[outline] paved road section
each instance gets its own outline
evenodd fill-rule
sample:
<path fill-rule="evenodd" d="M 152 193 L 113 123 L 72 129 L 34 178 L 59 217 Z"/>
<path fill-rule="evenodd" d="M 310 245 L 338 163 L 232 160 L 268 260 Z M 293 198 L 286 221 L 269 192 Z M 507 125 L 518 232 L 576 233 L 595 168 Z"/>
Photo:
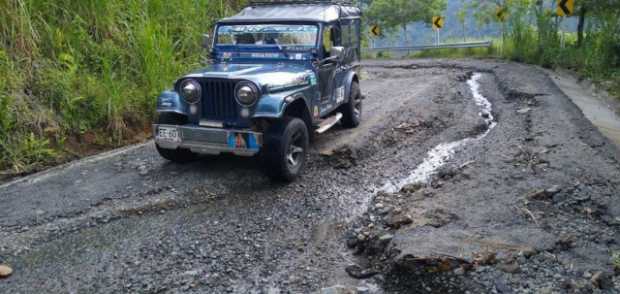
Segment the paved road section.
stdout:
<path fill-rule="evenodd" d="M 613 293 L 619 289 L 613 268 L 614 253 L 620 250 L 618 230 L 620 219 L 618 151 L 543 72 L 525 65 L 477 61 L 424 60 L 367 62 L 362 85 L 366 99 L 363 125 L 353 131 L 337 127 L 314 140 L 307 171 L 298 182 L 288 185 L 270 182 L 261 172 L 257 159 L 228 157 L 208 158 L 183 166 L 162 161 L 150 143 L 54 170 L 0 186 L 0 264 L 8 264 L 15 270 L 11 278 L 0 280 L 0 293 L 313 293 L 335 285 L 375 293 L 456 293 L 469 292 L 528 293 L 559 289 Z M 430 176 L 417 181 L 406 182 L 419 167 L 429 165 Z M 452 142 L 465 142 L 441 154 L 441 160 L 433 159 L 433 150 Z M 474 76 L 477 90 L 471 88 Z"/>

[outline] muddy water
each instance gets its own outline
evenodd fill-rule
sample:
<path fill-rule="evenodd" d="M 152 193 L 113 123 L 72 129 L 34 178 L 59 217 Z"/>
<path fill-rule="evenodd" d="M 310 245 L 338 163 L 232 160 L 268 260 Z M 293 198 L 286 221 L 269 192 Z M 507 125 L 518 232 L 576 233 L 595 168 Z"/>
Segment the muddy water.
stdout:
<path fill-rule="evenodd" d="M 471 137 L 456 141 L 444 143 L 440 144 L 428 152 L 426 157 L 422 163 L 415 168 L 409 176 L 397 182 L 388 182 L 379 190 L 391 193 L 397 192 L 402 189 L 405 185 L 419 183 L 425 183 L 429 181 L 432 175 L 449 161 L 457 150 L 462 146 L 482 139 L 488 135 L 489 133 L 497 124 L 492 113 L 492 104 L 479 91 L 480 88 L 479 79 L 483 76 L 479 73 L 475 73 L 469 81 L 467 82 L 472 92 L 475 104 L 480 107 L 479 115 L 484 119 L 488 126 L 487 130 L 482 134 L 475 137 Z"/>

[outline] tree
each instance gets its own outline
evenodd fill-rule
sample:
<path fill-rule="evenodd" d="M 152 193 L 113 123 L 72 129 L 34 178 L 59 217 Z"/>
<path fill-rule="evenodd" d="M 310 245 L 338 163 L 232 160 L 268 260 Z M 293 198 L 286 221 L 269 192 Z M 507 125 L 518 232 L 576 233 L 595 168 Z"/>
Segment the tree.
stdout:
<path fill-rule="evenodd" d="M 388 29 L 402 28 L 405 35 L 405 42 L 408 43 L 407 30 L 407 25 L 413 22 L 422 21 L 429 23 L 432 21 L 432 16 L 438 15 L 445 10 L 447 4 L 446 0 L 373 0 L 366 14 L 369 21 L 380 25 Z"/>
<path fill-rule="evenodd" d="M 617 18 L 620 14 L 620 3 L 616 0 L 582 0 L 578 2 L 578 14 L 579 20 L 577 30 L 578 37 L 577 44 L 578 48 L 582 46 L 584 38 L 585 25 L 588 15 L 599 16 L 605 14 L 609 14 L 613 15 Z"/>

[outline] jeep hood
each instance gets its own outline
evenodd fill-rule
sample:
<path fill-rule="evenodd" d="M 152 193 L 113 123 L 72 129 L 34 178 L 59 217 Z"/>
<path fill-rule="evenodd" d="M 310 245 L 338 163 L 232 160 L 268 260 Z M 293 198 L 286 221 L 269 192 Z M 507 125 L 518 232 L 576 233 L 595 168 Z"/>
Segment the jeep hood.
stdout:
<path fill-rule="evenodd" d="M 244 64 L 222 63 L 216 63 L 185 76 L 184 78 L 219 78 L 241 80 L 249 80 L 260 86 L 261 88 L 269 90 L 270 92 L 288 89 L 299 86 L 303 86 L 313 84 L 316 80 L 314 72 L 310 69 L 300 64 Z"/>

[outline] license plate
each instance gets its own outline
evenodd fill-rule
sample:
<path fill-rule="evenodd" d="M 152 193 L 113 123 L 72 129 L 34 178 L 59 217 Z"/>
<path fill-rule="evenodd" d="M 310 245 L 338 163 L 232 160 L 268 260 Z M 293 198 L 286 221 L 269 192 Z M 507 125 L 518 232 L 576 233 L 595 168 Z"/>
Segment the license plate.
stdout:
<path fill-rule="evenodd" d="M 157 139 L 162 140 L 174 142 L 179 142 L 180 140 L 178 132 L 178 129 L 173 127 L 158 127 Z"/>

